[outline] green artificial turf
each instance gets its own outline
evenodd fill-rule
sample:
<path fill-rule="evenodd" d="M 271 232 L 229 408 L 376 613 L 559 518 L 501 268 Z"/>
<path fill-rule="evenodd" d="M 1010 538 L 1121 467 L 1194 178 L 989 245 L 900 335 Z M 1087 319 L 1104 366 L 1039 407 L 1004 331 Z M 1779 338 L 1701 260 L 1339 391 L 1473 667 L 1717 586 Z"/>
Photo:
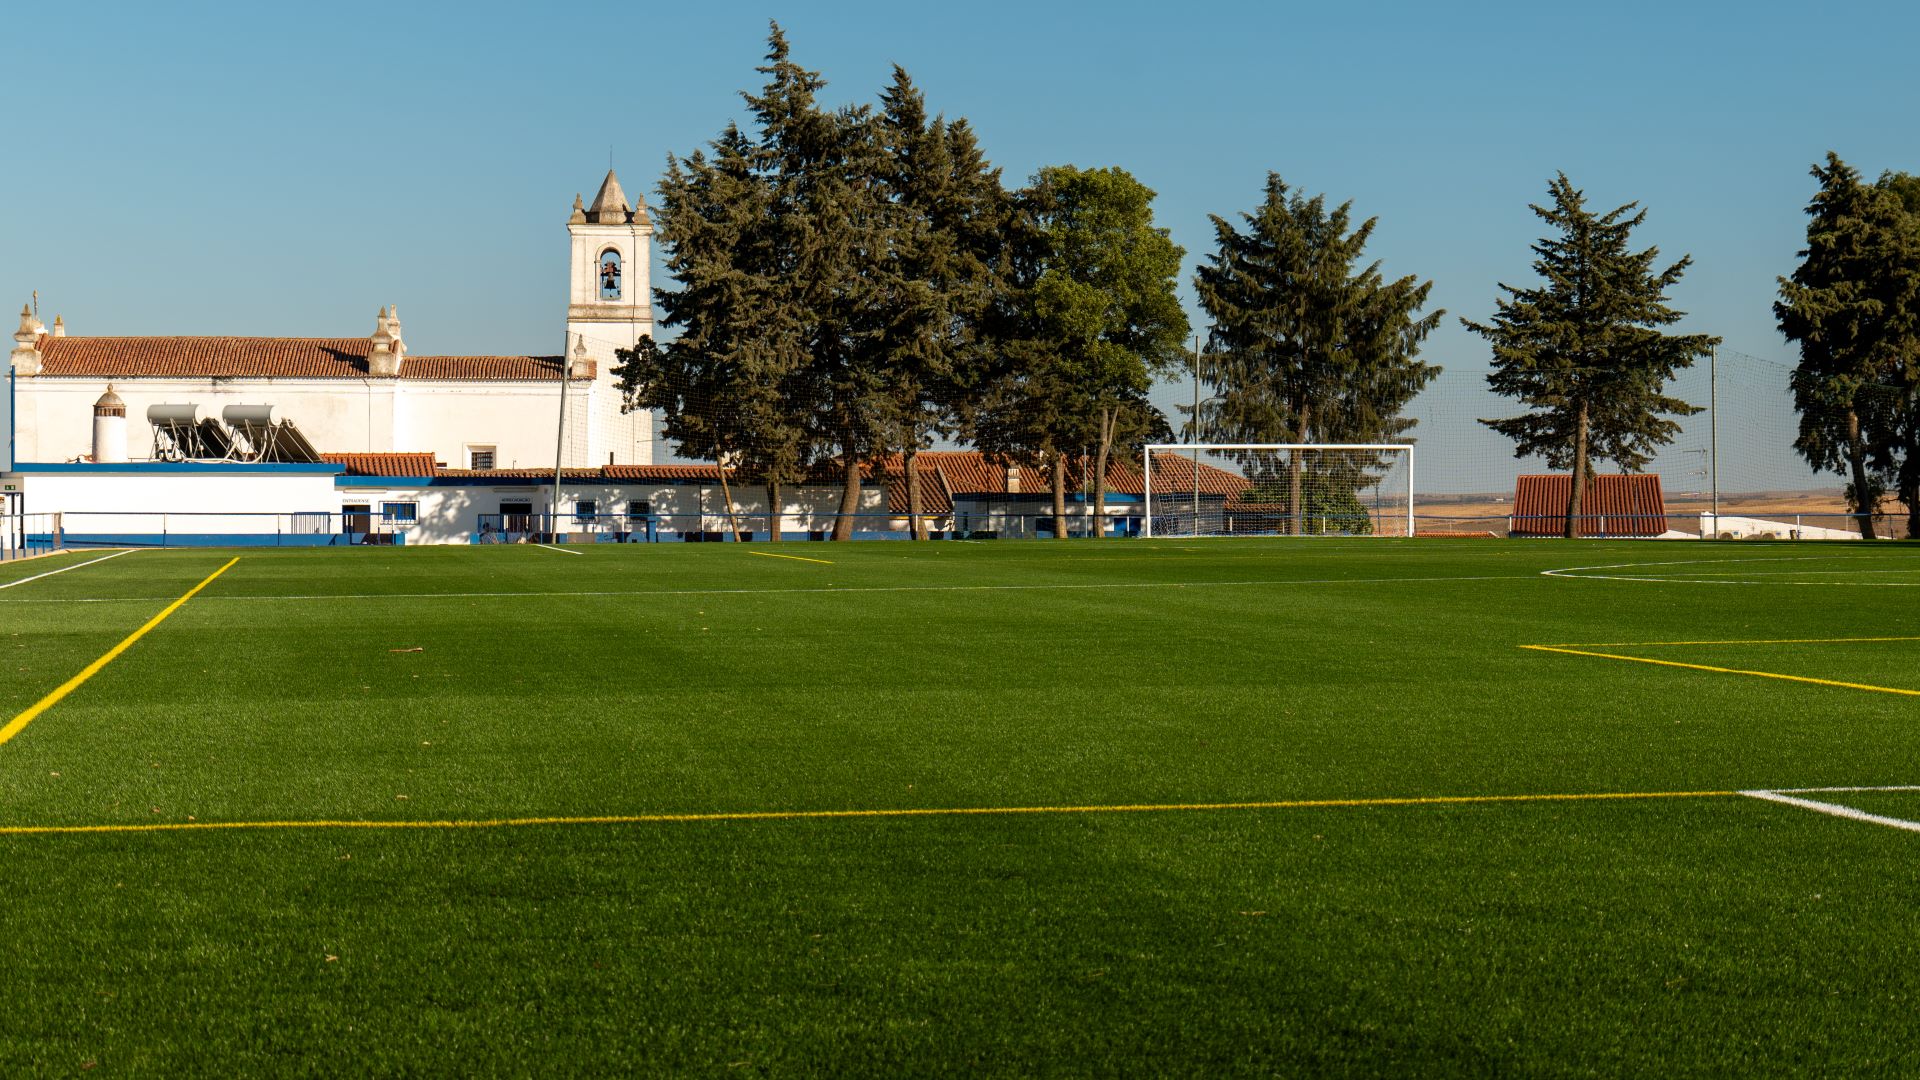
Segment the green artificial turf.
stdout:
<path fill-rule="evenodd" d="M 995 1075 L 1911 1075 L 1920 1071 L 1920 834 L 1725 793 L 1654 799 L 548 823 L 495 827 L 198 829 L 223 822 L 441 822 L 961 808 L 1106 807 L 1704 791 L 1920 784 L 1920 697 L 1706 670 L 1717 667 L 1920 691 L 1920 646 L 1919 633 L 1920 550 L 1904 546 L 1367 540 L 715 545 L 141 552 L 0 590 L 0 724 L 24 711 L 237 555 L 238 563 L 0 749 L 0 827 L 195 825 L 195 830 L 0 833 L 0 1071 L 9 1075 L 392 1074 Z M 1868 792 L 1813 798 L 1920 821 L 1920 793 Z M 0 565 L 0 585 L 81 560 Z M 1545 644 L 1692 667 L 1526 650 Z"/>

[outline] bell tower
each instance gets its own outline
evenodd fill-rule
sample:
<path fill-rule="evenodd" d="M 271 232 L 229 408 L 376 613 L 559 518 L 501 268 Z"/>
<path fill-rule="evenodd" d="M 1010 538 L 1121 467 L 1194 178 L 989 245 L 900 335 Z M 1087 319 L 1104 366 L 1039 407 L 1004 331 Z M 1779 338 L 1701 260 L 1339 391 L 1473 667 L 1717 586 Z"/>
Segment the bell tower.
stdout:
<path fill-rule="evenodd" d="M 570 372 L 592 365 L 592 382 L 587 389 L 585 415 L 569 438 L 569 459 L 579 465 L 652 463 L 652 416 L 646 411 L 623 413 L 614 369 L 618 362 L 614 350 L 629 348 L 654 330 L 650 301 L 651 223 L 642 201 L 630 206 L 614 171 L 610 168 L 591 205 L 585 207 L 577 195 L 567 226 L 570 238 L 570 286 L 565 353 Z"/>
<path fill-rule="evenodd" d="M 585 338 L 589 352 L 597 357 L 604 352 L 610 360 L 612 348 L 629 348 L 642 336 L 652 333 L 650 298 L 650 246 L 653 226 L 641 202 L 630 207 L 616 174 L 610 168 L 591 206 L 583 207 L 577 196 L 567 227 L 571 238 L 570 295 L 568 313 L 569 353 L 577 340 Z"/>

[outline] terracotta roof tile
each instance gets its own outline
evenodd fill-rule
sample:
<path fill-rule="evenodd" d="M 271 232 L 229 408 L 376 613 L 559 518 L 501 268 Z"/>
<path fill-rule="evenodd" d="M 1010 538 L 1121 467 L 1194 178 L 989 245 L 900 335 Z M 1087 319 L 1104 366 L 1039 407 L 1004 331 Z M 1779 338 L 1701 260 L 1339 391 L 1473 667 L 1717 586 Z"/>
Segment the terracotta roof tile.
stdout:
<path fill-rule="evenodd" d="M 1584 536 L 1658 536 L 1667 530 L 1662 488 L 1658 474 L 1596 474 L 1584 490 L 1578 534 Z M 1518 476 L 1511 523 L 1513 536 L 1564 536 L 1571 477 L 1567 474 L 1533 474 Z"/>
<path fill-rule="evenodd" d="M 562 358 L 556 356 L 421 356 L 408 355 L 403 359 L 400 378 L 428 380 L 558 381 Z M 593 377 L 596 362 L 589 360 L 588 378 Z"/>
<path fill-rule="evenodd" d="M 371 338 L 160 337 L 41 337 L 37 340 L 46 376 L 164 377 L 366 378 Z M 447 380 L 558 381 L 562 358 L 551 356 L 408 356 L 403 359 L 401 379 Z"/>
<path fill-rule="evenodd" d="M 438 467 L 433 454 L 429 453 L 321 453 L 321 461 L 346 466 L 345 476 L 430 477 L 437 475 Z"/>
<path fill-rule="evenodd" d="M 715 466 L 695 464 L 668 464 L 664 465 L 613 465 L 584 468 L 566 468 L 562 470 L 562 481 L 566 483 L 638 483 L 692 480 L 719 483 L 719 475 Z M 439 469 L 435 476 L 462 479 L 525 480 L 532 483 L 553 481 L 554 471 L 551 467 L 480 470 L 466 469 Z M 733 479 L 733 473 L 729 469 L 729 480 Z"/>
<path fill-rule="evenodd" d="M 720 478 L 718 466 L 703 464 L 657 464 L 653 465 L 611 465 L 602 467 L 601 472 L 605 479 L 617 482 L 636 482 L 678 480 L 700 480 L 718 483 Z M 740 482 L 731 468 L 728 473 L 729 482 Z"/>
<path fill-rule="evenodd" d="M 923 451 L 918 456 L 923 484 L 923 499 L 927 512 L 943 513 L 951 509 L 953 497 L 1007 495 L 1008 466 L 993 462 L 981 451 Z M 1132 462 L 1117 458 L 1110 460 L 1106 473 L 1107 492 L 1138 497 L 1144 494 L 1144 478 L 1140 469 Z M 1155 480 L 1157 488 L 1190 491 L 1194 474 L 1191 460 L 1163 455 L 1155 459 Z M 1202 494 L 1234 496 L 1249 486 L 1245 478 L 1202 462 L 1199 468 Z M 889 510 L 894 513 L 906 513 L 904 470 L 902 455 L 893 454 L 878 465 L 887 482 Z M 1045 470 L 1023 464 L 1016 466 L 1020 492 L 1027 495 L 1050 493 L 1051 479 Z M 1075 458 L 1067 462 L 1066 487 L 1069 492 L 1088 491 L 1091 461 Z M 930 481 L 937 477 L 941 492 L 935 498 Z M 822 475 L 816 482 L 831 482 L 838 477 Z M 866 474 L 872 477 L 874 469 L 870 466 Z"/>

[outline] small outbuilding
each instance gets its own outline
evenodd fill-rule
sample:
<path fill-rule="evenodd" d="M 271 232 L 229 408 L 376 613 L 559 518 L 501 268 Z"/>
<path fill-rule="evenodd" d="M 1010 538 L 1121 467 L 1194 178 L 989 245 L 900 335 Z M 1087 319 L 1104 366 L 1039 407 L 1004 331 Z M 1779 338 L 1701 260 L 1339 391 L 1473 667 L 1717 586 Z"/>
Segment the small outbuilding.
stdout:
<path fill-rule="evenodd" d="M 1656 474 L 1604 474 L 1591 477 L 1584 491 L 1576 535 L 1583 537 L 1658 537 L 1667 532 L 1667 519 L 1660 477 Z M 1565 536 L 1571 474 L 1531 474 L 1518 476 L 1510 521 L 1511 537 L 1552 537 Z"/>

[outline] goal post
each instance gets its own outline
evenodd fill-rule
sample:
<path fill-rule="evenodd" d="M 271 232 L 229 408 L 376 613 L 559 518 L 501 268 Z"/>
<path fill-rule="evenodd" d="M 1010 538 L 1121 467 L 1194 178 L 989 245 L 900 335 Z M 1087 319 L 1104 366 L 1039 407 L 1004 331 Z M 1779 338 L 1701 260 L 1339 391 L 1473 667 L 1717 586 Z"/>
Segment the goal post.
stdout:
<path fill-rule="evenodd" d="M 1201 444 L 1150 444 L 1142 450 L 1142 535 L 1149 538 L 1241 535 L 1410 536 L 1414 534 L 1413 446 L 1406 444 Z"/>

